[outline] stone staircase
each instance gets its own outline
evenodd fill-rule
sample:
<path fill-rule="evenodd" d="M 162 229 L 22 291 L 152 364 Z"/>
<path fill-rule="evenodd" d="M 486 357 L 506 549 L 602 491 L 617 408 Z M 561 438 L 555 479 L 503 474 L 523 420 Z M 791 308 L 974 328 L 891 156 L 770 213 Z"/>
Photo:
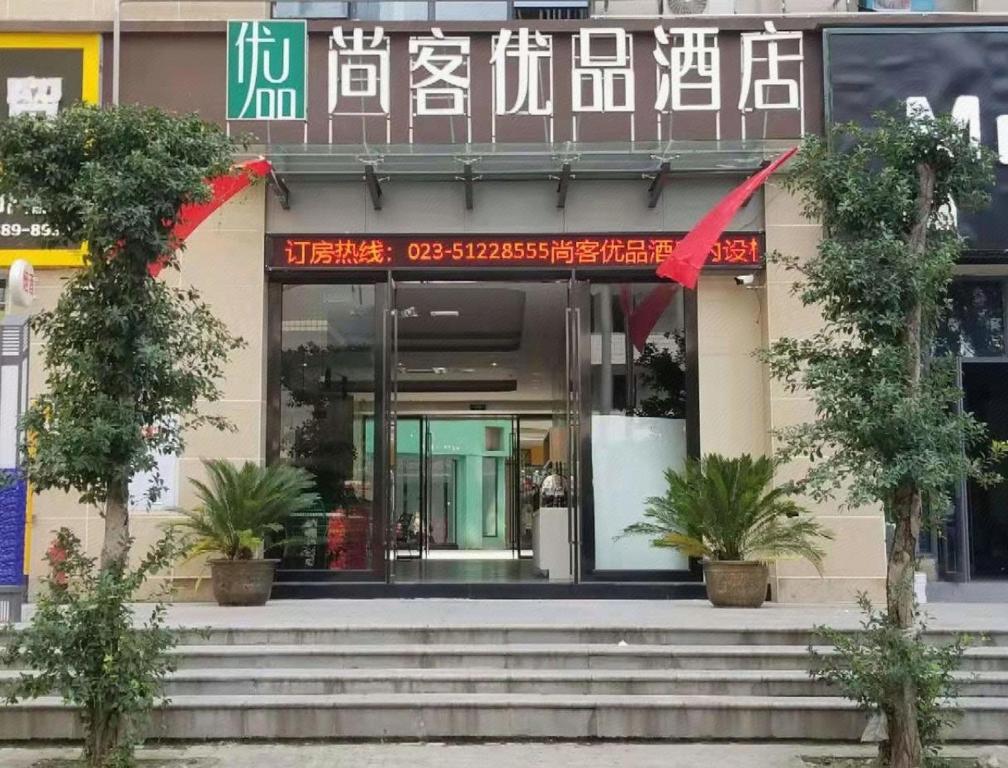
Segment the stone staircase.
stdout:
<path fill-rule="evenodd" d="M 856 740 L 866 719 L 853 705 L 807 675 L 808 630 L 649 629 L 573 626 L 480 627 L 476 626 L 404 627 L 312 629 L 219 628 L 206 633 L 182 630 L 175 654 L 178 669 L 167 682 L 168 705 L 156 712 L 150 736 L 171 739 L 624 739 L 751 739 Z M 1008 730 L 1008 633 L 993 633 L 967 653 L 961 673 L 963 717 L 952 738 L 967 741 L 1002 741 Z M 54 697 L 0 708 L 0 741 L 72 739 L 80 736 L 75 714 Z M 17 670 L 0 670 L 0 689 L 6 685 Z M 949 637 L 936 632 L 935 642 Z"/>

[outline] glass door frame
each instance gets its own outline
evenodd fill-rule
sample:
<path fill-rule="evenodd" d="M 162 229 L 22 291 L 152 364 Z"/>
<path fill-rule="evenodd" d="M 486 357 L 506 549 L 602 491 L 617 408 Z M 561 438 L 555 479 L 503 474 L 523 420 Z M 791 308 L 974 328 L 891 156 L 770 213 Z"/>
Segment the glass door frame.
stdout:
<path fill-rule="evenodd" d="M 389 424 L 394 376 L 391 333 L 395 280 L 391 272 L 358 274 L 278 276 L 267 278 L 267 321 L 266 358 L 267 369 L 266 456 L 268 463 L 279 459 L 280 423 L 280 398 L 279 379 L 282 332 L 282 292 L 285 285 L 328 283 L 373 285 L 375 293 L 374 376 L 373 512 L 370 571 L 325 572 L 326 580 L 391 582 L 390 541 L 390 500 L 394 450 Z M 572 520 L 573 576 L 575 581 L 614 581 L 613 575 L 594 572 L 594 517 L 591 466 L 591 408 L 590 311 L 590 282 L 608 279 L 602 274 L 580 275 L 573 273 L 537 272 L 510 274 L 479 274 L 478 282 L 519 283 L 548 282 L 568 285 L 568 310 L 581 310 L 575 335 L 580 344 L 577 369 L 580 392 L 577 425 L 578 470 L 574 488 L 577 499 L 576 509 L 571 509 Z M 685 291 L 687 391 L 687 454 L 699 456 L 699 385 L 697 371 L 697 312 L 695 291 Z M 633 581 L 698 580 L 699 570 L 697 574 L 643 573 L 631 575 Z M 445 282 L 474 280 L 474 275 L 439 272 L 436 276 L 410 275 L 399 282 L 417 282 L 427 278 Z M 654 280 L 614 278 L 620 282 L 650 282 Z M 1008 357 L 995 359 L 1003 363 Z"/>
<path fill-rule="evenodd" d="M 590 399 L 582 396 L 585 384 L 590 384 L 590 358 L 582 355 L 580 350 L 590 350 L 590 333 L 583 321 L 588 315 L 583 310 L 590 305 L 588 282 L 571 272 L 567 276 L 530 274 L 496 279 L 482 275 L 479 283 L 552 283 L 566 286 L 567 298 L 564 333 L 566 341 L 565 359 L 566 397 L 563 405 L 568 437 L 568 450 L 565 473 L 568 484 L 568 542 L 571 552 L 571 581 L 579 582 L 582 518 L 578 503 L 583 498 L 580 456 L 590 455 L 589 430 L 581 428 L 582 424 L 590 425 Z M 394 583 L 395 494 L 397 490 L 396 459 L 398 408 L 398 317 L 396 313 L 396 288 L 398 283 L 425 282 L 422 277 L 397 278 L 390 272 L 384 276 L 382 290 L 375 289 L 383 298 L 378 314 L 381 341 L 380 378 L 382 393 L 380 407 L 376 407 L 375 424 L 383 424 L 380 441 L 376 429 L 376 506 L 383 514 L 385 582 Z M 468 414 L 446 414 L 444 419 L 479 419 L 488 417 L 479 412 Z M 472 282 L 472 277 L 439 275 L 438 282 Z M 513 424 L 520 423 L 520 418 L 507 415 L 499 418 L 513 418 Z M 530 559 L 522 556 L 519 546 L 515 560 Z M 377 480 L 380 475 L 382 479 L 380 500 Z M 586 410 L 589 421 L 583 421 Z M 377 465 L 380 456 L 383 464 Z M 520 450 L 516 460 L 520 462 Z"/>

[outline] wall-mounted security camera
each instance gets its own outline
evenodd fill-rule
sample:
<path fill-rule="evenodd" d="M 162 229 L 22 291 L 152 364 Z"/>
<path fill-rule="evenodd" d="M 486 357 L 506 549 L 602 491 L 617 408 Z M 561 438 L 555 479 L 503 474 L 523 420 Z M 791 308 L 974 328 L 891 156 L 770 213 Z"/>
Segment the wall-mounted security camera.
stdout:
<path fill-rule="evenodd" d="M 741 287 L 750 288 L 754 287 L 756 279 L 756 275 L 751 273 L 747 274 L 738 275 L 734 277 L 735 284 Z"/>

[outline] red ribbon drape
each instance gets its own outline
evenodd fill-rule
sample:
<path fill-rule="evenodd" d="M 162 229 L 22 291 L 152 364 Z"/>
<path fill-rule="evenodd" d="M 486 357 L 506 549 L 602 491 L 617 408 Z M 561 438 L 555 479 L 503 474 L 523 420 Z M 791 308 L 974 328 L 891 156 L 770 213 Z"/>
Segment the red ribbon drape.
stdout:
<path fill-rule="evenodd" d="M 180 241 L 184 241 L 194 230 L 214 212 L 240 192 L 250 186 L 253 181 L 270 173 L 271 165 L 268 160 L 260 159 L 246 162 L 236 167 L 231 173 L 207 180 L 212 190 L 212 197 L 206 202 L 184 204 L 180 210 L 172 235 Z M 157 277 L 164 265 L 161 261 L 151 264 L 149 270 L 151 275 Z"/>
<path fill-rule="evenodd" d="M 657 267 L 657 275 L 680 283 L 688 288 L 695 288 L 702 268 L 712 248 L 743 204 L 776 170 L 790 159 L 797 151 L 797 146 L 781 154 L 766 167 L 749 178 L 722 198 L 694 227 L 677 245 L 670 257 Z"/>

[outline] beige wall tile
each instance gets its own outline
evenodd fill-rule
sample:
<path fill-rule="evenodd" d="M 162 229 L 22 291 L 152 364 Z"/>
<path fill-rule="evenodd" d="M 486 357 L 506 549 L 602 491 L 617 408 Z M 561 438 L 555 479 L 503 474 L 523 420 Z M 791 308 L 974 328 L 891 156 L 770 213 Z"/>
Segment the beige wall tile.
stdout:
<path fill-rule="evenodd" d="M 98 513 L 97 509 L 83 504 L 79 501 L 78 494 L 74 493 L 67 493 L 57 490 L 49 490 L 35 494 L 33 501 L 33 514 L 37 519 L 60 518 L 84 518 Z"/>
<path fill-rule="evenodd" d="M 758 362 L 742 355 L 714 355 L 706 356 L 701 354 L 699 362 L 700 388 L 700 446 L 703 453 L 720 452 L 733 456 L 746 452 L 758 455 L 765 454 L 769 446 L 769 435 L 767 430 L 761 386 L 761 371 Z"/>
<path fill-rule="evenodd" d="M 795 396 L 793 397 L 778 397 L 770 399 L 770 410 L 772 422 L 775 428 L 806 423 L 814 420 L 816 416 L 814 403 L 810 397 Z"/>
<path fill-rule="evenodd" d="M 214 600 L 212 592 L 212 585 L 209 578 L 209 570 L 203 576 L 187 577 L 176 577 L 173 582 L 173 599 L 178 602 L 210 602 Z"/>
<path fill-rule="evenodd" d="M 262 404 L 257 401 L 245 401 L 225 400 L 201 405 L 201 413 L 210 416 L 223 416 L 234 426 L 234 431 L 222 431 L 208 425 L 190 432 L 186 437 L 187 443 L 184 456 L 191 458 L 210 458 L 226 455 L 237 451 L 239 455 L 258 456 L 262 451 L 263 428 L 262 419 Z"/>
<path fill-rule="evenodd" d="M 817 578 L 783 578 L 778 580 L 773 592 L 775 600 L 784 603 L 855 603 L 859 592 L 866 592 L 875 605 L 884 604 L 885 594 L 885 578 Z"/>
<path fill-rule="evenodd" d="M 52 20 L 56 21 L 77 20 L 91 20 L 96 18 L 96 0 L 44 0 L 40 2 L 36 0 L 8 0 L 5 4 L 8 14 L 7 18 L 11 20 Z M 108 18 L 112 18 L 110 12 Z"/>
<path fill-rule="evenodd" d="M 882 515 L 843 515 L 835 516 L 819 515 L 818 520 L 835 535 L 833 541 L 824 541 L 822 545 L 827 554 L 824 560 L 823 575 L 829 577 L 860 578 L 883 578 L 886 574 L 884 523 Z M 811 564 L 804 560 L 788 560 L 777 563 L 778 578 L 817 578 L 817 572 Z"/>
<path fill-rule="evenodd" d="M 182 0 L 178 3 L 178 15 L 185 20 L 196 19 L 220 20 L 237 19 L 245 20 L 270 18 L 269 3 L 252 0 L 245 2 L 186 2 Z"/>
<path fill-rule="evenodd" d="M 805 306 L 800 291 L 790 279 L 767 283 L 765 287 L 768 305 L 768 316 L 766 321 L 767 339 L 772 340 L 786 336 L 805 338 L 822 328 L 824 321 L 821 308 L 818 304 Z"/>
<path fill-rule="evenodd" d="M 262 211 L 257 228 L 244 226 L 225 227 L 230 219 L 217 218 L 204 224 L 210 224 L 214 221 L 222 226 L 210 226 L 207 230 L 200 229 L 189 239 L 186 250 L 180 256 L 180 273 L 183 284 L 190 283 L 196 286 L 208 301 L 224 292 L 234 292 L 235 288 L 264 284 L 264 245 Z"/>
<path fill-rule="evenodd" d="M 760 322 L 760 303 L 758 293 L 738 288 L 731 276 L 706 276 L 701 279 L 698 289 L 698 368 L 700 399 L 700 440 L 702 453 L 721 452 L 731 455 L 747 452 L 758 454 L 765 453 L 769 445 L 766 414 L 763 367 L 752 353 L 760 346 L 762 332 Z"/>
<path fill-rule="evenodd" d="M 768 253 L 776 252 L 787 257 L 796 257 L 800 260 L 813 256 L 817 253 L 822 236 L 821 226 L 813 225 L 776 225 L 768 222 L 766 229 L 766 248 Z M 767 269 L 767 283 L 780 282 L 794 283 L 801 275 L 786 268 L 782 264 L 771 262 Z"/>
<path fill-rule="evenodd" d="M 771 179 L 764 186 L 764 195 L 765 217 L 767 225 L 787 226 L 792 225 L 803 225 L 814 223 L 802 216 L 800 198 L 786 191 L 779 181 Z"/>
<path fill-rule="evenodd" d="M 761 345 L 761 295 L 759 290 L 748 290 L 735 285 L 733 277 L 702 277 L 698 291 L 698 347 L 700 355 L 725 354 L 749 356 Z"/>

